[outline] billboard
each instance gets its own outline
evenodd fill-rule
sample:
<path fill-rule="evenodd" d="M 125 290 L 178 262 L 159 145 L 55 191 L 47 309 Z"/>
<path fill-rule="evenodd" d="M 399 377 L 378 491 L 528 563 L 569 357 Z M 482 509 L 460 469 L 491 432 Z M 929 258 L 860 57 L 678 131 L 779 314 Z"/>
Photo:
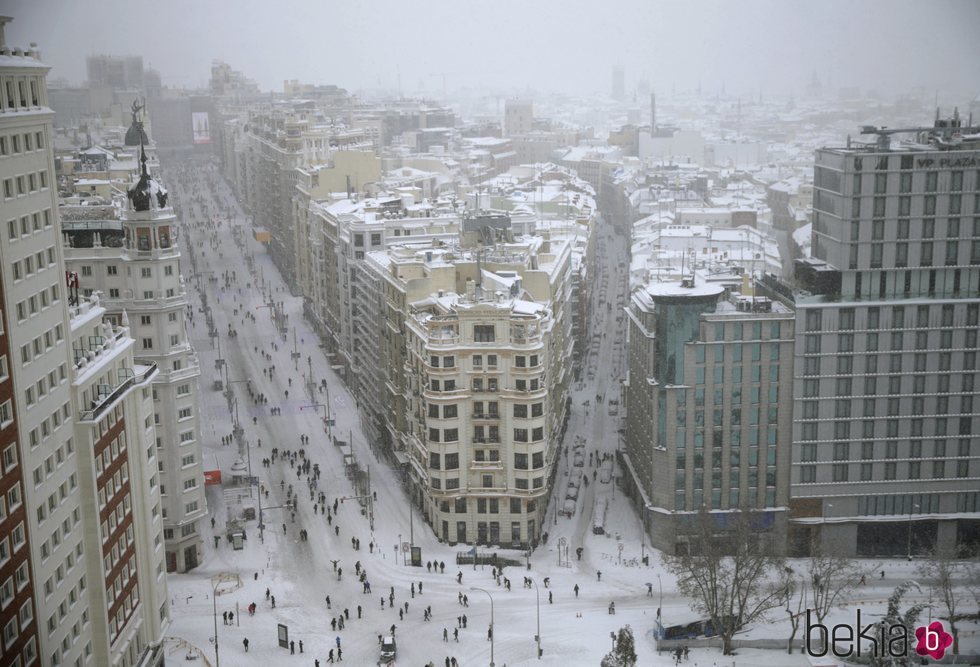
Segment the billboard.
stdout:
<path fill-rule="evenodd" d="M 192 112 L 192 121 L 193 143 L 196 145 L 210 143 L 209 120 L 209 116 L 207 112 Z"/>

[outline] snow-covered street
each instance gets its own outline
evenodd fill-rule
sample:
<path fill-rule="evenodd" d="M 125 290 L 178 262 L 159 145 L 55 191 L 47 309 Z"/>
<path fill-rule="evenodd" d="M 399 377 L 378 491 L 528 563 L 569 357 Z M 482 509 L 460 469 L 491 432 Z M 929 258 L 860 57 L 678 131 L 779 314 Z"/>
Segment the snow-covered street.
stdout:
<path fill-rule="evenodd" d="M 640 523 L 627 498 L 613 485 L 590 479 L 569 519 L 552 502 L 548 541 L 530 556 L 529 567 L 507 567 L 498 583 L 490 566 L 456 566 L 455 555 L 467 549 L 440 544 L 417 513 L 413 518 L 397 474 L 375 457 L 360 431 L 354 403 L 303 319 L 301 299 L 289 295 L 264 248 L 247 234 L 243 214 L 217 172 L 199 166 L 163 172 L 184 211 L 184 271 L 189 285 L 206 290 L 248 448 L 248 460 L 263 489 L 264 542 L 254 521 L 247 522 L 244 548 L 236 551 L 226 539 L 226 491 L 239 450 L 232 436 L 235 417 L 222 391 L 212 389 L 219 346 L 208 334 L 198 291 L 193 292 L 194 325 L 190 332 L 201 361 L 202 433 L 207 471 L 216 460 L 226 485 L 208 487 L 208 504 L 215 526 L 206 525 L 204 562 L 190 574 L 168 576 L 173 622 L 170 649 L 215 664 L 327 664 L 331 649 L 348 664 L 373 665 L 379 661 L 379 637 L 395 630 L 398 664 L 475 665 L 493 664 L 596 665 L 611 646 L 610 634 L 628 623 L 634 630 L 639 665 L 673 665 L 671 655 L 657 655 L 652 633 L 658 605 L 665 621 L 695 618 L 654 551 L 645 546 Z M 623 267 L 601 259 L 625 253 L 624 240 L 603 228 L 600 244 L 600 280 L 594 289 L 597 328 L 588 365 L 575 387 L 572 410 L 554 496 L 562 500 L 575 442 L 585 440 L 586 470 L 599 471 L 598 460 L 616 450 L 620 420 L 608 402 L 619 397 L 619 380 L 623 372 L 622 324 L 615 296 L 625 293 Z M 326 436 L 321 410 L 309 406 L 326 401 L 327 392 L 317 389 L 314 403 L 304 393 L 306 369 L 311 367 L 316 385 L 327 379 L 335 437 L 353 440 L 354 456 L 369 469 L 376 497 L 373 532 L 357 501 L 334 502 L 353 493 L 339 450 Z M 736 661 L 714 649 L 693 649 L 688 664 L 807 665 L 802 656 L 777 651 L 741 650 Z M 207 229 L 206 220 L 228 217 L 243 230 L 244 252 L 255 256 L 255 272 L 250 274 L 228 223 Z M 311 477 L 286 461 L 282 453 L 300 451 L 322 472 L 315 488 L 309 487 Z M 260 289 L 262 280 L 273 301 L 282 301 L 289 333 L 279 335 Z M 594 493 L 608 494 L 610 505 L 602 536 L 592 533 Z M 437 568 L 407 566 L 397 545 L 410 542 L 421 548 L 422 564 L 437 563 Z M 278 624 L 286 625 L 298 657 L 278 644 Z M 788 637 L 780 622 L 762 629 L 765 636 Z M 195 248 L 199 275 L 190 276 L 188 247 Z M 299 500 L 295 516 L 285 507 L 291 486 Z M 559 544 L 568 544 L 569 562 L 559 565 Z M 543 656 L 536 661 L 535 638 L 539 622 Z M 246 379 L 255 396 L 266 395 L 266 405 L 250 399 Z M 292 359 L 294 331 L 301 358 Z M 523 560 L 523 553 L 501 551 L 501 555 Z M 237 273 L 225 289 L 224 271 Z M 365 584 L 357 580 L 356 569 L 366 570 Z M 492 595 L 494 636 L 490 642 L 491 600 Z M 317 500 L 324 493 L 329 515 Z M 888 594 L 884 589 L 872 593 L 881 600 Z M 523 585 L 528 576 L 538 587 Z M 649 567 L 640 560 L 650 554 Z"/>

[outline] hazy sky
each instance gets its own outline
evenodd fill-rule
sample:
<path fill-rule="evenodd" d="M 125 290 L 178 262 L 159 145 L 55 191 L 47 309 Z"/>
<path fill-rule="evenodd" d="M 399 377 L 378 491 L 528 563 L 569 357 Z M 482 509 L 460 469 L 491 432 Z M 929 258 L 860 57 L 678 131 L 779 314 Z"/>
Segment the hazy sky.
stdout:
<path fill-rule="evenodd" d="M 658 90 L 691 89 L 700 81 L 706 90 L 750 91 L 791 92 L 800 90 L 814 72 L 834 86 L 852 85 L 894 92 L 920 86 L 980 94 L 980 0 L 756 0 L 739 2 L 635 0 L 349 0 L 155 0 L 0 0 L 0 13 L 15 17 L 7 29 L 7 44 L 24 47 L 36 40 L 54 76 L 80 83 L 85 77 L 84 56 L 92 53 L 139 54 L 162 74 L 164 85 L 190 87 L 206 85 L 212 59 L 223 59 L 267 89 L 281 90 L 283 79 L 336 84 L 352 90 L 397 85 L 399 72 L 405 92 L 423 87 L 441 93 L 444 73 L 449 91 L 464 85 L 506 91 L 526 89 L 609 94 L 612 65 L 624 66 L 627 90 L 646 77 Z"/>

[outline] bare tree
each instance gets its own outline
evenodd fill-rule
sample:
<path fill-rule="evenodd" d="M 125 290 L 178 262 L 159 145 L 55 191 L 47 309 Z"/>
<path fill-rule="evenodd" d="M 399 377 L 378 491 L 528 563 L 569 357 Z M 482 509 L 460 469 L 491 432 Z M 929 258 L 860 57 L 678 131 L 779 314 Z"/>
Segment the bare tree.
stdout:
<path fill-rule="evenodd" d="M 930 586 L 931 594 L 938 598 L 950 626 L 950 633 L 953 637 L 952 654 L 959 654 L 958 631 L 956 623 L 959 618 L 957 611 L 961 590 L 957 590 L 958 586 L 964 586 L 971 582 L 977 581 L 977 573 L 973 562 L 961 559 L 962 553 L 953 547 L 936 547 L 927 561 L 922 562 L 917 571 L 923 582 Z"/>
<path fill-rule="evenodd" d="M 793 654 L 793 643 L 807 608 L 807 584 L 801 579 L 798 585 L 792 575 L 792 570 L 787 570 L 783 599 L 785 603 L 785 610 L 789 617 L 792 631 L 788 641 L 787 649 L 789 654 Z"/>
<path fill-rule="evenodd" d="M 744 511 L 733 514 L 710 514 L 703 508 L 697 517 L 695 541 L 685 554 L 661 556 L 665 567 L 677 576 L 679 591 L 692 600 L 693 607 L 710 618 L 712 625 L 722 640 L 724 655 L 732 655 L 732 640 L 735 633 L 766 617 L 768 612 L 784 604 L 787 577 L 785 561 L 760 542 L 760 532 L 753 523 L 754 513 Z M 727 517 L 732 525 L 719 529 L 716 525 L 716 517 Z"/>
<path fill-rule="evenodd" d="M 832 547 L 815 551 L 807 563 L 807 570 L 812 592 L 812 609 L 819 622 L 822 623 L 832 608 L 840 606 L 851 591 L 866 580 L 867 575 L 876 570 L 878 566 L 860 567 L 854 560 L 838 555 L 837 550 Z"/>

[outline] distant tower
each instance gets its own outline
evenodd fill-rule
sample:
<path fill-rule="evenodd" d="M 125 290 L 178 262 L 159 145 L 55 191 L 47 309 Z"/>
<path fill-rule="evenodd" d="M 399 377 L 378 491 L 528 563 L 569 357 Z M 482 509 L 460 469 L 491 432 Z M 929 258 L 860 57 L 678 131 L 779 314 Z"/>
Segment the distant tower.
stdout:
<path fill-rule="evenodd" d="M 651 93 L 650 102 L 650 114 L 651 132 L 654 132 L 656 129 L 656 97 L 655 93 Z"/>
<path fill-rule="evenodd" d="M 625 89 L 624 70 L 620 65 L 613 68 L 612 79 L 612 97 L 614 100 L 621 101 L 625 100 Z"/>

